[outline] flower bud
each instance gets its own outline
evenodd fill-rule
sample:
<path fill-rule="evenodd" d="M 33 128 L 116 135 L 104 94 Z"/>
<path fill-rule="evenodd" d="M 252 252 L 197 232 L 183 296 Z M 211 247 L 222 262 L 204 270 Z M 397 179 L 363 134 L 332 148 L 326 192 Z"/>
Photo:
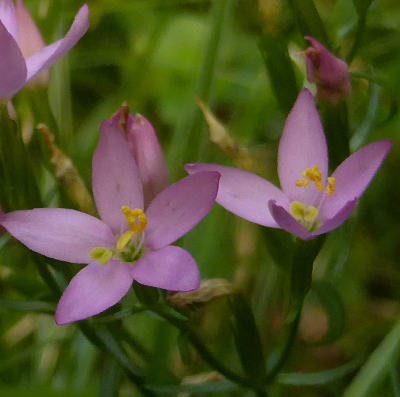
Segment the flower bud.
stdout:
<path fill-rule="evenodd" d="M 305 37 L 305 40 L 309 41 L 312 45 L 311 47 L 307 48 L 305 52 L 307 64 L 307 77 L 309 81 L 316 84 L 317 88 L 317 96 L 319 100 L 328 101 L 336 105 L 341 100 L 347 98 L 351 93 L 351 86 L 348 65 L 342 60 L 336 57 L 317 41 L 310 37 Z"/>

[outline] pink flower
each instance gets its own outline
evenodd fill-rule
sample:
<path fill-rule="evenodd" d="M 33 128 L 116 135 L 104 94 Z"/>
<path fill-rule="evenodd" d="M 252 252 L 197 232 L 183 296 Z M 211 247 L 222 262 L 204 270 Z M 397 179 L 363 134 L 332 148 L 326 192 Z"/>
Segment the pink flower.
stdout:
<path fill-rule="evenodd" d="M 336 57 L 317 41 L 309 36 L 304 38 L 313 45 L 305 50 L 307 65 L 307 77 L 309 81 L 316 84 L 317 88 L 317 97 L 322 100 L 327 100 L 335 104 L 341 100 L 347 98 L 351 93 L 351 85 L 349 72 L 347 64 L 342 60 Z"/>
<path fill-rule="evenodd" d="M 11 98 L 14 95 L 26 84 L 45 70 L 49 68 L 59 59 L 71 50 L 88 29 L 89 25 L 89 11 L 86 4 L 79 11 L 67 35 L 62 39 L 48 46 L 44 46 L 43 40 L 38 30 L 21 0 L 17 0 L 17 10 L 11 0 L 0 0 L 0 51 L 2 55 L 0 62 L 0 98 L 5 99 Z"/>
<path fill-rule="evenodd" d="M 139 114 L 132 116 L 124 112 L 126 108 L 123 108 L 112 117 L 112 122 L 123 130 L 138 167 L 140 177 L 142 182 L 145 206 L 147 206 L 154 197 L 169 185 L 168 172 L 162 150 L 154 130 L 152 126 L 146 118 Z"/>
<path fill-rule="evenodd" d="M 219 174 L 215 172 L 203 172 L 187 177 L 159 193 L 148 205 L 144 205 L 143 191 L 138 167 L 122 133 L 114 121 L 104 121 L 100 127 L 101 137 L 93 158 L 92 183 L 94 196 L 101 219 L 71 209 L 45 208 L 7 213 L 0 219 L 0 223 L 12 235 L 32 250 L 55 259 L 75 263 L 89 263 L 71 281 L 61 298 L 56 311 L 56 324 L 65 325 L 100 313 L 119 302 L 129 290 L 134 280 L 145 285 L 175 291 L 190 291 L 198 288 L 200 280 L 198 268 L 192 256 L 182 248 L 170 245 L 189 231 L 210 211 L 217 193 Z M 138 138 L 138 148 L 146 145 L 140 140 L 148 138 L 142 136 Z"/>
<path fill-rule="evenodd" d="M 221 176 L 216 202 L 235 214 L 247 220 L 264 226 L 283 229 L 304 240 L 309 240 L 339 227 L 349 216 L 363 193 L 380 167 L 391 147 L 391 141 L 381 141 L 366 146 L 349 157 L 328 178 L 328 156 L 326 140 L 312 94 L 306 88 L 300 94 L 287 119 L 280 142 L 278 156 L 278 172 L 282 190 L 257 175 L 237 169 L 211 164 L 190 164 L 185 167 L 189 174 L 207 171 L 218 171 Z"/>

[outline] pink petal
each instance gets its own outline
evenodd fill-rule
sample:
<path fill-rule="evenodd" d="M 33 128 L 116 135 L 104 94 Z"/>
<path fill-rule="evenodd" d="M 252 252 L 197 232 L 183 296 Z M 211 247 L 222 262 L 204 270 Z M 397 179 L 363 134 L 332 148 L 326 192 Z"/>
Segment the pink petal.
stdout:
<path fill-rule="evenodd" d="M 98 211 L 102 219 L 110 226 L 114 233 L 121 233 L 126 227 L 126 219 L 121 210 L 121 206 L 128 206 L 133 209 L 138 208 L 143 210 L 143 195 L 142 188 L 137 167 L 127 144 L 120 130 L 111 121 L 104 121 L 100 128 L 100 140 L 93 158 L 92 173 L 92 187 Z"/>
<path fill-rule="evenodd" d="M 322 174 L 323 182 L 327 176 L 328 168 L 328 154 L 326 141 L 321 122 L 315 105 L 315 101 L 311 93 L 306 88 L 300 93 L 296 102 L 287 119 L 279 145 L 278 158 L 278 171 L 282 189 L 291 201 L 300 201 L 307 205 L 313 204 L 318 193 L 312 184 L 306 188 L 301 188 L 296 186 L 296 181 L 302 178 L 301 174 L 306 169 L 318 166 Z"/>
<path fill-rule="evenodd" d="M 62 39 L 44 48 L 39 52 L 33 55 L 26 60 L 27 68 L 28 72 L 27 77 L 28 82 L 42 71 L 49 68 L 62 57 L 68 53 L 71 50 L 87 31 L 89 27 L 89 10 L 87 5 L 85 4 L 79 11 L 67 35 Z"/>
<path fill-rule="evenodd" d="M 197 289 L 200 284 L 200 277 L 198 268 L 196 262 L 188 252 L 180 247 L 172 246 L 168 246 L 156 251 L 148 252 L 140 261 L 136 263 L 131 272 L 132 278 L 141 284 L 171 291 L 191 291 Z"/>
<path fill-rule="evenodd" d="M 132 284 L 131 270 L 129 265 L 113 260 L 107 266 L 102 266 L 96 263 L 91 263 L 83 269 L 73 278 L 60 299 L 55 316 L 56 323 L 60 326 L 67 325 L 73 322 L 85 319 L 98 314 L 118 303 L 128 292 Z"/>
<path fill-rule="evenodd" d="M 168 176 L 166 165 L 162 150 L 152 125 L 142 116 L 138 114 L 132 120 L 131 128 L 129 128 L 127 138 L 132 144 L 134 156 L 138 166 L 140 175 L 142 182 L 144 195 L 145 207 L 162 191 L 169 185 Z"/>
<path fill-rule="evenodd" d="M 211 209 L 214 203 L 218 188 L 219 174 L 215 172 L 202 172 L 187 177 L 175 184 L 169 187 L 157 196 L 150 204 L 146 212 L 148 219 L 148 225 L 146 231 L 146 246 L 152 250 L 156 250 L 166 246 L 175 241 L 187 233 L 205 217 Z"/>
<path fill-rule="evenodd" d="M 24 58 L 27 58 L 44 48 L 45 44 L 41 34 L 32 18 L 22 0 L 17 0 L 16 9 L 16 15 L 18 23 L 18 28 L 19 38 L 18 42 L 19 46 Z"/>
<path fill-rule="evenodd" d="M 12 0 L 0 0 L 0 20 L 4 26 L 18 44 L 19 41 L 18 38 L 18 29 L 16 11 Z"/>
<path fill-rule="evenodd" d="M 335 171 L 332 175 L 336 180 L 336 187 L 335 191 L 331 197 L 326 197 L 321 211 L 322 217 L 329 218 L 334 215 L 350 201 L 356 198 L 360 198 L 382 164 L 388 153 L 392 145 L 390 141 L 381 141 L 369 145 L 361 149 L 346 159 Z"/>
<path fill-rule="evenodd" d="M 347 220 L 351 213 L 358 203 L 358 199 L 356 198 L 346 203 L 332 218 L 324 220 L 323 225 L 312 234 L 315 236 L 320 235 L 331 231 L 337 228 L 343 224 Z"/>
<path fill-rule="evenodd" d="M 277 228 L 278 226 L 268 210 L 268 201 L 272 199 L 286 204 L 288 200 L 282 191 L 266 180 L 254 174 L 239 169 L 211 164 L 189 164 L 184 167 L 188 173 L 191 174 L 201 171 L 217 171 L 221 175 L 216 202 L 221 205 L 229 211 L 247 220 L 264 226 Z"/>
<path fill-rule="evenodd" d="M 270 200 L 268 204 L 271 213 L 279 227 L 296 236 L 304 240 L 309 240 L 313 238 L 312 234 L 296 221 L 290 213 L 288 213 L 286 209 L 280 205 L 277 204 L 274 200 Z"/>
<path fill-rule="evenodd" d="M 8 232 L 30 249 L 44 255 L 58 260 L 76 263 L 87 263 L 90 259 L 89 255 L 92 249 L 98 247 L 112 248 L 115 244 L 115 239 L 109 227 L 99 219 L 78 211 L 66 209 L 48 208 L 10 212 L 1 217 L 0 222 L 2 226 L 6 228 Z"/>
<path fill-rule="evenodd" d="M 0 58 L 0 99 L 6 99 L 11 97 L 24 86 L 26 79 L 27 71 L 25 61 L 17 43 L 1 22 L 0 23 L 0 54 L 2 54 Z"/>

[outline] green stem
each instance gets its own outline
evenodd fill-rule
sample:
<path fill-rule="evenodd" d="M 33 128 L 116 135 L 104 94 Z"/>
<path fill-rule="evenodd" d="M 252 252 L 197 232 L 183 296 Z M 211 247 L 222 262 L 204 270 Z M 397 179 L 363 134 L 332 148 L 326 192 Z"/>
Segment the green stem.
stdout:
<path fill-rule="evenodd" d="M 236 0 L 215 0 L 212 2 L 211 17 L 211 28 L 202 63 L 196 89 L 196 95 L 200 97 L 205 103 L 209 102 L 215 75 L 216 65 L 218 58 L 218 53 L 225 24 L 228 19 L 227 16 Z M 189 161 L 198 161 L 203 150 L 206 140 L 203 117 L 201 112 L 193 101 L 188 113 L 188 118 L 181 125 L 174 136 L 171 144 L 170 157 L 178 164 Z"/>
<path fill-rule="evenodd" d="M 367 11 L 364 11 L 359 17 L 354 43 L 346 60 L 347 64 L 349 64 L 350 65 L 355 56 L 358 49 L 361 43 L 363 36 L 366 24 Z"/>
<path fill-rule="evenodd" d="M 266 397 L 267 395 L 262 386 L 253 384 L 250 380 L 232 371 L 217 359 L 203 343 L 199 337 L 183 320 L 179 320 L 175 317 L 166 312 L 161 308 L 153 307 L 150 309 L 166 320 L 172 325 L 184 333 L 191 343 L 196 349 L 204 361 L 228 379 L 241 386 L 252 389 L 257 395 Z"/>

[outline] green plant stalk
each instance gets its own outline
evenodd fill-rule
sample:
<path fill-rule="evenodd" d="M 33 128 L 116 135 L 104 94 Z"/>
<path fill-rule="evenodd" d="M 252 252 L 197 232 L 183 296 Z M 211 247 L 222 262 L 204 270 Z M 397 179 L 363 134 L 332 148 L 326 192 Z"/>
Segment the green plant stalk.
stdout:
<path fill-rule="evenodd" d="M 175 317 L 168 313 L 160 307 L 155 306 L 150 309 L 185 334 L 188 339 L 195 348 L 204 361 L 208 363 L 210 366 L 231 381 L 239 385 L 252 390 L 259 396 L 268 397 L 262 385 L 255 384 L 248 379 L 234 372 L 228 368 L 216 358 L 204 344 L 196 333 L 186 323 L 186 322 Z"/>
<path fill-rule="evenodd" d="M 196 95 L 200 97 L 204 103 L 208 103 L 211 96 L 212 87 L 214 80 L 216 67 L 222 34 L 227 20 L 228 15 L 236 0 L 215 0 L 212 2 L 211 17 L 211 28 L 202 63 L 196 89 Z M 205 128 L 202 113 L 193 100 L 187 119 L 176 132 L 171 143 L 170 157 L 175 163 L 179 164 L 189 161 L 198 161 L 200 157 L 206 142 Z"/>
<path fill-rule="evenodd" d="M 356 33 L 354 42 L 349 54 L 346 59 L 346 63 L 350 65 L 355 56 L 360 45 L 362 41 L 366 24 L 367 14 L 367 10 L 360 15 L 358 20 Z"/>

